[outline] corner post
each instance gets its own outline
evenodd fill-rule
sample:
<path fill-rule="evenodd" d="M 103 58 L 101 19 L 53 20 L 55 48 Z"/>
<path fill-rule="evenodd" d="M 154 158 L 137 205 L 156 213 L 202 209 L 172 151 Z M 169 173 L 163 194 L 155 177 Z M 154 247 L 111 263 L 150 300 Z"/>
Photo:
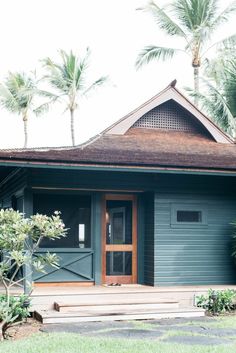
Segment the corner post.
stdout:
<path fill-rule="evenodd" d="M 33 215 L 33 199 L 32 190 L 28 188 L 27 187 L 24 191 L 23 214 L 28 218 L 32 215 Z M 24 266 L 24 274 L 23 274 L 25 278 L 24 281 L 24 294 L 29 294 L 32 288 L 33 281 L 32 276 L 32 265 L 30 264 L 28 264 Z M 26 255 L 30 253 L 28 252 L 30 251 L 26 250 Z"/>
<path fill-rule="evenodd" d="M 92 196 L 92 233 L 93 237 L 94 259 L 93 264 L 94 278 L 95 284 L 101 284 L 102 264 L 101 258 L 102 246 L 101 222 L 102 214 L 102 202 L 101 194 L 97 193 Z"/>

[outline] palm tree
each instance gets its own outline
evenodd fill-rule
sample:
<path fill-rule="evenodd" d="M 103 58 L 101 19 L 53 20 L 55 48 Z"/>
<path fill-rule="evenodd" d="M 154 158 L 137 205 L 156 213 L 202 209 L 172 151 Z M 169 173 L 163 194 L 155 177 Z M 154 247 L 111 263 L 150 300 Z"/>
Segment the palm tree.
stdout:
<path fill-rule="evenodd" d="M 24 126 L 24 148 L 27 148 L 28 138 L 28 121 L 30 112 L 34 112 L 37 116 L 45 107 L 42 106 L 34 109 L 35 103 L 35 99 L 38 92 L 37 87 L 37 83 L 35 73 L 29 75 L 25 73 L 14 72 L 9 72 L 6 78 L 3 83 L 0 83 L 0 105 L 10 112 L 20 115 L 22 118 Z"/>
<path fill-rule="evenodd" d="M 218 8 L 218 0 L 173 0 L 171 4 L 163 8 L 159 7 L 156 3 L 152 1 L 145 7 L 141 9 L 150 13 L 161 30 L 170 36 L 179 37 L 183 42 L 183 48 L 171 48 L 151 45 L 144 48 L 140 53 L 136 61 L 136 67 L 139 68 L 144 64 L 146 64 L 155 59 L 160 60 L 164 60 L 172 58 L 175 54 L 183 52 L 190 56 L 194 74 L 194 91 L 199 93 L 199 71 L 202 62 L 209 50 L 215 48 L 219 49 L 222 48 L 226 49 L 234 47 L 236 43 L 236 34 L 232 35 L 212 44 L 212 37 L 215 31 L 223 24 L 227 22 L 229 18 L 236 10 L 236 1 L 232 2 L 230 5 L 220 12 Z M 196 95 L 194 103 L 198 104 L 198 99 Z"/>
<path fill-rule="evenodd" d="M 220 52 L 214 60 L 205 62 L 204 78 L 200 78 L 202 84 L 201 89 L 201 93 L 196 93 L 192 90 L 188 88 L 190 95 L 198 98 L 201 105 L 201 109 L 207 113 L 221 128 L 234 137 L 236 136 L 236 99 L 235 101 L 236 93 L 236 58 L 235 53 L 232 57 L 232 53 Z"/>
<path fill-rule="evenodd" d="M 67 53 L 63 50 L 59 51 L 61 62 L 57 63 L 51 59 L 49 57 L 43 60 L 44 65 L 48 73 L 45 77 L 53 89 L 54 88 L 56 90 L 56 94 L 52 93 L 48 93 L 48 97 L 55 97 L 55 100 L 59 99 L 63 101 L 66 105 L 66 110 L 69 110 L 70 114 L 70 127 L 71 133 L 72 145 L 75 146 L 75 140 L 74 117 L 75 110 L 78 108 L 78 103 L 81 98 L 89 93 L 93 89 L 101 85 L 106 81 L 107 77 L 102 76 L 90 85 L 88 86 L 86 85 L 85 80 L 88 67 L 88 62 L 90 55 L 90 51 L 88 48 L 84 57 L 85 58 L 80 58 L 71 51 Z"/>

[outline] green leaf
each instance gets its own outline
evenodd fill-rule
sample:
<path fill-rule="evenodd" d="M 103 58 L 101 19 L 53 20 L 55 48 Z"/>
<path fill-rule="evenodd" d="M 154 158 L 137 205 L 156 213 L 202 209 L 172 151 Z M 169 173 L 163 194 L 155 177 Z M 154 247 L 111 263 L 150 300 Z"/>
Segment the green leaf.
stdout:
<path fill-rule="evenodd" d="M 144 65 L 144 64 L 148 64 L 150 61 L 157 60 L 161 60 L 166 61 L 164 60 L 171 59 L 177 52 L 181 51 L 178 49 L 168 48 L 164 47 L 150 46 L 146 46 L 139 54 L 137 59 L 136 62 L 136 68 L 138 69 Z"/>
<path fill-rule="evenodd" d="M 151 1 L 147 6 L 141 10 L 146 11 L 150 13 L 153 17 L 158 26 L 168 34 L 171 35 L 175 35 L 186 38 L 186 35 L 179 25 L 164 11 L 164 9 L 159 7 L 155 2 Z"/>

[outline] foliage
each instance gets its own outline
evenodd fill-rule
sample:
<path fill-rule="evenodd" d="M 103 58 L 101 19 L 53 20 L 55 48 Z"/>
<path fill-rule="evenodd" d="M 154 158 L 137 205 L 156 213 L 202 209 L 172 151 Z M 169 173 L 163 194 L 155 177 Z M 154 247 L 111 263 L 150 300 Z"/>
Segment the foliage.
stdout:
<path fill-rule="evenodd" d="M 29 74 L 17 72 L 9 72 L 3 83 L 0 83 L 0 105 L 7 110 L 12 113 L 20 115 L 24 123 L 24 130 L 25 136 L 24 147 L 27 147 L 28 134 L 27 133 L 27 122 L 29 117 L 29 113 L 32 112 L 37 115 L 38 115 L 45 111 L 45 104 L 40 107 L 36 107 L 36 97 L 40 95 L 40 91 L 37 87 L 38 83 L 35 72 Z"/>
<path fill-rule="evenodd" d="M 187 88 L 188 93 L 193 97 L 197 96 L 201 105 L 201 109 L 219 126 L 229 134 L 234 137 L 236 136 L 236 105 L 235 101 L 236 91 L 236 56 L 226 52 L 219 52 L 217 57 L 210 61 L 206 60 L 204 64 L 204 76 L 207 78 L 201 78 L 201 93 L 195 93 L 191 88 Z"/>
<path fill-rule="evenodd" d="M 8 308 L 9 307 L 12 317 L 14 317 L 14 321 L 20 321 L 26 318 L 30 315 L 28 302 L 29 300 L 28 295 L 24 295 L 22 294 L 18 296 L 10 296 L 9 304 Z M 0 295 L 0 307 L 3 306 L 7 306 L 7 300 L 6 295 Z M 1 308 L 0 310 L 0 320 L 4 320 L 4 317 L 1 317 Z"/>
<path fill-rule="evenodd" d="M 79 101 L 83 96 L 87 96 L 90 91 L 103 84 L 107 79 L 107 77 L 103 76 L 87 86 L 86 82 L 86 78 L 89 65 L 90 54 L 91 54 L 88 47 L 85 56 L 81 58 L 71 51 L 68 53 L 63 50 L 59 50 L 60 62 L 58 63 L 48 57 L 43 60 L 43 64 L 47 72 L 45 78 L 55 92 L 45 92 L 45 95 L 53 100 L 53 102 L 60 100 L 65 103 L 65 110 L 69 110 L 71 118 L 71 137 L 73 146 L 75 145 L 74 126 L 74 111 L 79 107 Z"/>
<path fill-rule="evenodd" d="M 185 47 L 180 49 L 151 46 L 147 47 L 139 56 L 136 63 L 137 67 L 139 67 L 153 59 L 165 59 L 168 57 L 172 57 L 177 51 L 184 51 L 190 55 L 192 59 L 192 67 L 200 67 L 202 59 L 207 52 L 214 47 L 226 49 L 227 48 L 232 48 L 236 43 L 236 34 L 230 36 L 210 45 L 211 40 L 214 33 L 223 23 L 227 22 L 229 18 L 236 10 L 236 1 L 234 1 L 221 12 L 218 10 L 218 0 L 191 0 L 187 1 L 183 0 L 173 0 L 171 4 L 169 4 L 162 8 L 157 5 L 154 1 L 150 1 L 146 7 L 139 9 L 148 12 L 153 18 L 156 23 L 163 32 L 170 36 L 176 36 L 181 38 L 185 43 Z"/>
<path fill-rule="evenodd" d="M 57 267 L 58 260 L 56 254 L 47 253 L 44 255 L 36 256 L 35 252 L 37 251 L 43 238 L 54 240 L 66 235 L 66 230 L 63 222 L 60 217 L 60 213 L 56 212 L 51 216 L 37 214 L 27 218 L 21 213 L 12 209 L 1 210 L 0 211 L 0 245 L 2 261 L 0 263 L 0 280 L 3 284 L 5 288 L 5 296 L 0 298 L 0 316 L 2 320 L 0 324 L 2 331 L 2 338 L 8 325 L 21 317 L 25 316 L 26 312 L 23 309 L 23 304 L 30 296 L 32 289 L 28 288 L 28 295 L 17 299 L 13 299 L 10 294 L 12 287 L 20 284 L 24 281 L 28 281 L 34 270 L 42 272 L 46 272 L 46 265 Z M 27 266 L 30 270 L 28 272 L 23 270 Z"/>
<path fill-rule="evenodd" d="M 139 68 L 153 60 L 163 60 L 170 59 L 175 55 L 182 52 L 190 56 L 192 66 L 194 69 L 194 91 L 199 93 L 199 69 L 203 60 L 206 56 L 209 50 L 213 49 L 233 51 L 236 43 L 236 34 L 231 35 L 219 41 L 212 43 L 213 34 L 219 29 L 222 24 L 226 23 L 231 15 L 235 13 L 236 9 L 236 1 L 234 1 L 221 12 L 218 8 L 219 0 L 172 0 L 172 2 L 162 8 L 157 5 L 154 1 L 150 1 L 144 8 L 139 9 L 150 14 L 160 29 L 166 34 L 171 37 L 178 37 L 181 41 L 183 45 L 179 48 L 171 48 L 152 45 L 146 46 L 139 54 L 136 61 L 136 67 Z M 198 97 L 195 97 L 195 102 L 198 103 Z"/>
<path fill-rule="evenodd" d="M 216 313 L 220 313 L 229 312 L 235 309 L 235 305 L 234 300 L 236 297 L 236 291 L 232 289 L 228 289 L 221 291 L 220 290 L 216 291 L 212 289 L 210 289 L 206 295 L 203 295 L 197 296 L 197 306 L 205 309 L 209 312 L 214 314 Z"/>

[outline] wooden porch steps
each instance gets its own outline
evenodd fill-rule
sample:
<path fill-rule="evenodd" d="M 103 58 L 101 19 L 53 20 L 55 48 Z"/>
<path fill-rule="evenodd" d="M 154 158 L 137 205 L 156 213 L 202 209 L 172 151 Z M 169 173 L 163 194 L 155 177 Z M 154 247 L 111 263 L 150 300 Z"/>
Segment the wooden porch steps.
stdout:
<path fill-rule="evenodd" d="M 124 289 L 121 291 L 111 292 L 107 291 L 98 293 L 94 292 L 90 293 L 91 294 L 86 293 L 70 297 L 59 298 L 54 301 L 54 310 L 45 310 L 35 309 L 35 317 L 42 322 L 47 324 L 54 323 L 70 323 L 95 321 L 134 320 L 156 319 L 180 317 L 189 317 L 204 316 L 204 310 L 190 306 L 180 307 L 178 299 L 170 298 L 164 298 L 164 296 L 159 296 L 154 292 L 142 292 L 144 291 L 129 292 Z"/>
<path fill-rule="evenodd" d="M 35 318 L 45 324 L 70 323 L 86 322 L 105 321 L 112 321 L 135 320 L 158 319 L 168 318 L 193 317 L 197 317 L 204 316 L 206 312 L 202 309 L 196 308 L 183 308 L 159 309 L 143 308 L 143 310 L 131 309 L 122 310 L 114 312 L 110 311 L 103 312 L 83 310 L 75 312 L 59 312 L 55 310 L 41 311 L 35 311 Z"/>
<path fill-rule="evenodd" d="M 120 302 L 120 303 L 110 301 L 106 303 L 100 303 L 95 304 L 83 303 L 84 304 L 78 303 L 54 303 L 54 307 L 56 311 L 61 312 L 81 312 L 85 311 L 88 312 L 101 313 L 99 312 L 105 313 L 110 312 L 114 313 L 125 312 L 130 309 L 137 311 L 147 310 L 151 309 L 152 310 L 157 309 L 155 310 L 162 309 L 175 309 L 179 307 L 179 302 L 159 302 L 155 301 L 143 302 L 136 302 L 138 301 L 130 302 L 130 300 L 125 303 Z"/>

